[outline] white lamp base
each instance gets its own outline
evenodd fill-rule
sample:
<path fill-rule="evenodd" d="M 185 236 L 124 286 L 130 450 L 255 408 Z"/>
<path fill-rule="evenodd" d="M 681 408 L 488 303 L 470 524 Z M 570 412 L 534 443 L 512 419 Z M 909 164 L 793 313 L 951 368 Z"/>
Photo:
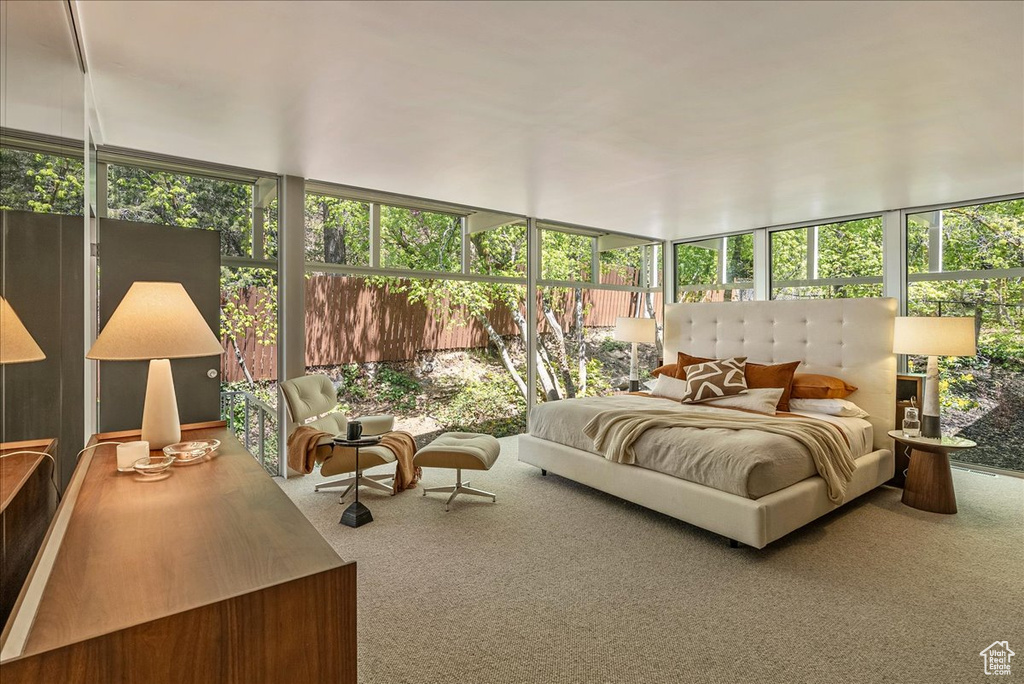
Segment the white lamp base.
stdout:
<path fill-rule="evenodd" d="M 639 391 L 639 386 L 638 355 L 638 343 L 632 342 L 629 389 L 630 392 L 635 392 Z"/>
<path fill-rule="evenodd" d="M 150 361 L 142 425 L 141 439 L 149 443 L 150 449 L 156 450 L 181 441 L 180 423 L 170 362 L 168 359 L 155 359 Z"/>
<path fill-rule="evenodd" d="M 939 376 L 937 356 L 928 356 L 925 384 L 925 393 L 922 411 L 922 436 L 930 438 L 941 438 L 939 394 Z"/>

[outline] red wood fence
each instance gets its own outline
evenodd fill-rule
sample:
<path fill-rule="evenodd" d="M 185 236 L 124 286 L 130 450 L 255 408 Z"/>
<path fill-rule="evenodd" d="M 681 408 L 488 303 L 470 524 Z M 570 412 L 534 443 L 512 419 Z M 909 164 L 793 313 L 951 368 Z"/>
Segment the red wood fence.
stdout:
<path fill-rule="evenodd" d="M 411 304 L 406 294 L 388 286 L 377 287 L 360 278 L 312 274 L 306 281 L 306 366 L 338 365 L 347 363 L 410 360 L 420 351 L 480 348 L 488 345 L 487 333 L 479 322 L 468 317 L 466 306 L 450 302 L 430 307 L 422 302 Z M 641 305 L 638 293 L 584 289 L 585 327 L 612 327 L 617 316 L 638 315 Z M 253 379 L 276 380 L 277 346 L 257 344 L 254 334 L 249 334 L 236 342 Z M 487 315 L 491 325 L 503 336 L 519 335 L 510 309 L 498 303 Z M 227 382 L 245 379 L 231 340 L 225 337 L 222 341 L 226 352 L 222 361 L 222 379 Z M 567 289 L 560 307 L 562 328 L 569 328 L 572 318 L 573 292 Z M 248 293 L 248 306 L 254 311 L 259 298 L 268 296 L 266 291 L 254 289 Z M 661 311 L 661 294 L 656 294 L 655 311 Z M 541 319 L 540 330 L 546 331 L 546 323 Z"/>

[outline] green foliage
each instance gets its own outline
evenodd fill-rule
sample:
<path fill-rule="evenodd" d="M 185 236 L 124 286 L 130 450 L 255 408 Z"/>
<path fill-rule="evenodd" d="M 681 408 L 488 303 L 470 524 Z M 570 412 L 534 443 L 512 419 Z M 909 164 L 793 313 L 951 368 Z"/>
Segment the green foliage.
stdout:
<path fill-rule="evenodd" d="M 338 377 L 334 378 L 338 385 L 337 392 L 339 401 L 346 408 L 349 402 L 356 404 L 371 401 L 381 403 L 390 411 L 396 414 L 407 414 L 416 410 L 421 389 L 419 382 L 405 373 L 388 366 L 369 364 L 348 364 L 338 368 Z"/>
<path fill-rule="evenodd" d="M 451 399 L 427 409 L 431 416 L 439 422 L 445 431 L 479 431 L 499 437 L 518 434 L 525 432 L 525 415 L 526 403 L 524 398 L 507 374 L 500 371 L 493 371 L 485 374 L 483 378 L 471 381 L 454 389 Z"/>
<path fill-rule="evenodd" d="M 84 169 L 81 161 L 75 158 L 28 152 L 4 147 L 0 152 L 0 209 L 6 209 L 82 216 L 84 209 Z"/>
<path fill-rule="evenodd" d="M 459 216 L 384 205 L 381 208 L 381 247 L 383 254 L 383 265 L 387 268 L 447 272 L 460 272 L 461 267 L 462 224 Z"/>
<path fill-rule="evenodd" d="M 521 222 L 475 233 L 470 236 L 471 272 L 483 275 L 514 277 L 525 277 L 527 261 L 527 237 L 526 226 Z"/>
<path fill-rule="evenodd" d="M 315 194 L 307 194 L 305 200 L 305 261 L 365 266 L 369 265 L 369 204 L 362 202 Z"/>
<path fill-rule="evenodd" d="M 605 355 L 619 351 L 631 351 L 631 343 L 616 340 L 611 337 L 607 337 L 600 341 L 598 350 L 600 354 Z"/>
<path fill-rule="evenodd" d="M 588 236 L 545 229 L 540 231 L 541 243 L 542 279 L 575 282 L 587 282 L 591 281 L 592 237 Z"/>
<path fill-rule="evenodd" d="M 817 278 L 882 277 L 882 217 L 868 218 L 817 226 L 818 251 Z M 882 296 L 882 283 L 873 284 L 853 284 L 780 287 L 775 284 L 783 281 L 808 279 L 808 227 L 771 233 L 771 263 L 774 297 L 778 299 L 791 298 L 844 298 Z"/>
<path fill-rule="evenodd" d="M 417 396 L 420 390 L 420 385 L 415 379 L 405 374 L 387 367 L 382 367 L 377 374 L 373 387 L 379 400 L 383 401 L 394 407 L 394 411 L 402 414 L 416 410 Z"/>
<path fill-rule="evenodd" d="M 140 167 L 110 165 L 108 169 L 108 214 L 111 218 L 166 225 L 219 231 L 221 239 L 221 254 L 228 256 L 251 256 L 253 184 L 148 169 Z"/>

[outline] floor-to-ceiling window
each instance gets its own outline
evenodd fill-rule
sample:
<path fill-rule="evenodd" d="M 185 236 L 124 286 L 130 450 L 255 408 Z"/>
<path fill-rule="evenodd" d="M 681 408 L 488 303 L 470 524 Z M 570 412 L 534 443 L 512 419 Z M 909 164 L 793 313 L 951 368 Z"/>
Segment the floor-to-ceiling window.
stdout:
<path fill-rule="evenodd" d="M 308 186 L 305 211 L 306 274 L 306 371 L 328 375 L 335 384 L 339 409 L 354 416 L 382 413 L 396 415 L 396 428 L 409 431 L 422 442 L 445 430 L 478 430 L 499 436 L 525 430 L 527 401 L 525 331 L 527 225 L 524 217 L 315 183 Z"/>
<path fill-rule="evenodd" d="M 675 244 L 675 302 L 730 301 L 754 300 L 754 240 L 753 233 L 711 238 Z"/>
<path fill-rule="evenodd" d="M 1024 198 L 1006 201 L 950 207 L 906 214 L 907 314 L 914 316 L 973 316 L 978 334 L 977 357 L 940 358 L 942 429 L 977 441 L 978 448 L 957 452 L 957 460 L 1004 469 L 1024 471 Z M 923 372 L 925 359 L 910 357 L 910 370 Z"/>
<path fill-rule="evenodd" d="M 771 299 L 879 297 L 883 291 L 883 223 L 880 215 L 852 220 L 780 230 L 770 231 L 770 253 Z"/>
<path fill-rule="evenodd" d="M 631 343 L 614 340 L 615 323 L 618 317 L 652 318 L 658 321 L 659 331 L 654 344 L 642 344 L 638 349 L 640 381 L 648 379 L 650 370 L 658 366 L 661 355 L 660 326 L 663 316 L 661 280 L 663 254 L 662 243 L 646 238 L 548 222 L 539 222 L 540 268 L 536 297 L 537 309 L 536 333 L 537 401 L 609 394 L 626 387 L 630 371 Z"/>

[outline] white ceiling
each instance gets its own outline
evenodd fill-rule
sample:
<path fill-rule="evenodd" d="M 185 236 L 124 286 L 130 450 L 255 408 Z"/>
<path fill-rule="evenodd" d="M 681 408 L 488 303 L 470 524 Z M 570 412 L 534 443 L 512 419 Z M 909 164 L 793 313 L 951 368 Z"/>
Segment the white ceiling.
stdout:
<path fill-rule="evenodd" d="M 372 3 L 144 2 L 89 1 L 77 2 L 104 143 L 667 238 L 690 236 L 848 214 L 1024 191 L 1024 2 L 828 2 L 676 3 L 376 2 Z"/>

